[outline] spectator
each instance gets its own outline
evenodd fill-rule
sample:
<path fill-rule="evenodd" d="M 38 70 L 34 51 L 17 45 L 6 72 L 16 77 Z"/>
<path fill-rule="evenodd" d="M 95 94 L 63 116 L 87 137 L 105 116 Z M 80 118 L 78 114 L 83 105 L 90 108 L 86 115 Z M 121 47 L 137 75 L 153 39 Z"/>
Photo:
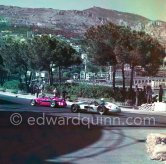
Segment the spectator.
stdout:
<path fill-rule="evenodd" d="M 152 93 L 153 95 L 152 89 L 150 85 L 149 84 L 146 88 L 147 102 L 149 105 L 152 101 Z"/>
<path fill-rule="evenodd" d="M 34 84 L 32 83 L 30 83 L 29 88 L 31 95 L 35 94 L 34 93 Z"/>
<path fill-rule="evenodd" d="M 36 96 L 37 99 L 39 96 L 40 90 L 38 85 L 36 84 L 35 84 L 34 88 Z"/>
<path fill-rule="evenodd" d="M 146 86 L 143 87 L 143 93 L 142 94 L 143 98 L 142 96 L 143 102 L 144 103 L 148 102 L 147 101 L 146 88 Z"/>
<path fill-rule="evenodd" d="M 100 105 L 105 105 L 105 101 L 104 98 L 101 98 L 100 101 Z"/>
<path fill-rule="evenodd" d="M 138 106 L 139 100 L 139 89 L 137 85 L 136 84 L 135 93 L 135 106 Z"/>
<path fill-rule="evenodd" d="M 44 88 L 44 84 L 41 84 L 39 87 L 40 93 L 43 94 Z"/>
<path fill-rule="evenodd" d="M 65 101 L 66 97 L 67 91 L 65 90 L 63 90 L 62 93 L 62 97 Z"/>
<path fill-rule="evenodd" d="M 163 92 L 163 90 L 162 85 L 159 85 L 159 102 L 162 102 Z"/>
<path fill-rule="evenodd" d="M 140 88 L 139 93 L 139 105 L 143 104 L 144 102 L 144 92 L 142 88 Z"/>
<path fill-rule="evenodd" d="M 132 106 L 135 102 L 135 95 L 136 97 L 135 92 L 133 88 L 132 89 L 130 92 L 130 97 L 132 101 Z"/>
<path fill-rule="evenodd" d="M 54 87 L 53 93 L 55 97 L 58 97 L 58 90 L 55 88 Z"/>

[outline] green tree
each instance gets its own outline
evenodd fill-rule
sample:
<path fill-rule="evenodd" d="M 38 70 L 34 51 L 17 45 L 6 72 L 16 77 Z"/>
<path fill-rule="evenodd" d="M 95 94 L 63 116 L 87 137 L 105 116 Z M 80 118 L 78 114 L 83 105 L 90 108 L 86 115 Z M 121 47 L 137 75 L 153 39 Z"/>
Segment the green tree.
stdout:
<path fill-rule="evenodd" d="M 31 42 L 31 59 L 32 63 L 30 64 L 37 70 L 44 70 L 48 71 L 49 75 L 50 83 L 51 86 L 53 84 L 53 80 L 52 67 L 58 67 L 59 69 L 59 79 L 61 84 L 61 71 L 62 67 L 67 67 L 76 64 L 80 64 L 81 62 L 80 58 L 77 54 L 76 56 L 76 51 L 69 45 L 59 40 L 55 37 L 51 37 L 47 35 L 40 35 L 42 36 L 37 36 L 32 39 Z"/>
<path fill-rule="evenodd" d="M 72 65 L 78 65 L 82 63 L 82 61 L 80 57 L 74 49 L 68 44 L 62 41 L 57 41 L 59 42 L 55 45 L 56 38 L 52 38 L 50 41 L 50 46 L 52 50 L 53 59 L 52 60 L 56 67 L 58 67 L 59 71 L 59 81 L 61 85 L 61 71 L 63 67 L 68 67 Z"/>
<path fill-rule="evenodd" d="M 48 71 L 49 77 L 49 81 L 52 86 L 53 81 L 52 66 L 52 58 L 51 49 L 49 45 L 50 37 L 47 35 L 42 35 L 40 36 L 36 36 L 32 39 L 29 42 L 30 47 L 31 47 L 30 51 L 31 55 L 31 65 L 34 70 L 39 71 L 44 71 L 42 70 Z"/>
<path fill-rule="evenodd" d="M 145 75 L 151 76 L 155 76 L 157 73 L 159 68 L 162 63 L 163 59 L 165 55 L 165 51 L 164 47 L 160 45 L 158 41 L 156 39 L 152 38 L 148 35 L 144 35 L 143 40 L 142 47 L 143 61 L 141 62 L 141 66 L 143 67 L 145 71 Z"/>
<path fill-rule="evenodd" d="M 113 66 L 113 85 L 115 82 L 115 71 L 116 67 L 121 67 L 123 80 L 123 88 L 125 91 L 125 83 L 124 66 L 125 64 L 129 64 L 131 69 L 130 89 L 132 89 L 133 83 L 134 72 L 136 67 L 138 66 L 142 66 L 149 75 L 155 75 L 157 72 L 159 67 L 162 60 L 163 49 L 162 46 L 158 43 L 159 42 L 143 32 L 139 31 L 132 31 L 129 27 L 117 26 L 111 23 L 104 25 L 90 28 L 85 34 L 88 45 L 90 48 L 90 53 L 93 54 L 92 56 L 94 60 L 95 60 L 100 64 L 106 65 L 108 64 Z"/>
<path fill-rule="evenodd" d="M 115 90 L 115 78 L 117 61 L 116 58 L 114 51 L 114 48 L 116 40 L 118 36 L 117 30 L 117 26 L 111 23 L 108 23 L 110 24 L 94 27 L 92 27 L 86 32 L 85 37 L 87 44 L 89 48 L 89 51 L 92 56 L 92 59 L 94 59 L 94 63 L 95 62 L 100 65 L 106 66 L 110 66 L 111 65 L 113 69 L 113 87 Z"/>
<path fill-rule="evenodd" d="M 147 74 L 147 75 L 151 76 L 152 75 L 156 75 L 157 72 L 163 58 L 163 51 L 164 51 L 163 47 L 159 44 L 157 40 L 152 38 L 152 37 L 147 34 L 146 34 L 143 32 L 136 31 L 132 31 L 128 41 L 129 47 L 127 51 L 128 51 L 128 64 L 130 64 L 131 70 L 130 89 L 130 90 L 132 89 L 133 81 L 134 70 L 136 66 L 142 66 L 142 68 L 144 68 Z"/>
<path fill-rule="evenodd" d="M 10 37 L 6 39 L 5 43 L 2 48 L 4 64 L 5 67 L 8 71 L 9 76 L 10 75 L 14 74 L 18 74 L 21 83 L 21 76 L 24 76 L 27 88 L 28 89 L 29 84 L 29 80 L 27 76 L 27 72 L 29 69 L 29 52 L 28 45 L 25 39 L 19 39 L 11 38 Z"/>
<path fill-rule="evenodd" d="M 119 34 L 115 43 L 114 50 L 114 51 L 118 65 L 121 69 L 122 73 L 122 79 L 123 85 L 124 97 L 125 95 L 125 74 L 124 67 L 126 63 L 127 63 L 129 59 L 128 56 L 128 52 L 129 46 L 128 42 L 130 34 L 131 33 L 129 28 L 127 27 L 128 28 L 121 26 L 120 25 L 118 29 L 117 27 L 118 33 Z"/>
<path fill-rule="evenodd" d="M 2 86 L 6 77 L 6 71 L 4 67 L 4 64 L 2 56 L 0 54 L 0 83 Z"/>

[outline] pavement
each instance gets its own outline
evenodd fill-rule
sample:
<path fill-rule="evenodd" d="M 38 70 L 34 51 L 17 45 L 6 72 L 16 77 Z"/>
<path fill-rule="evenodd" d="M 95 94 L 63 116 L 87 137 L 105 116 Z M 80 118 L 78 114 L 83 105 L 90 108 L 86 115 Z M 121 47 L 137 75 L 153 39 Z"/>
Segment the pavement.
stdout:
<path fill-rule="evenodd" d="M 69 124 L 64 126 L 52 126 L 48 125 L 40 126 L 30 126 L 26 123 L 27 118 L 34 117 L 37 121 L 37 118 L 41 118 L 41 113 L 36 112 L 32 114 L 30 111 L 25 112 L 23 111 L 17 112 L 22 115 L 23 121 L 20 126 L 12 126 L 8 119 L 14 111 L 1 111 L 0 120 L 0 126 L 1 124 L 0 133 L 1 134 L 0 141 L 1 144 L 0 149 L 0 163 L 23 163 L 51 163 L 82 164 L 86 163 L 97 164 L 103 163 L 118 164 L 134 164 L 138 163 L 149 164 L 160 164 L 161 162 L 151 160 L 146 152 L 146 138 L 149 133 L 166 133 L 165 127 L 158 126 L 156 127 L 130 127 L 126 126 L 118 127 L 114 127 L 109 125 L 103 126 L 92 126 L 86 129 L 85 125 L 74 126 L 70 120 Z M 122 106 L 122 111 L 127 113 L 123 113 L 120 117 L 122 121 L 126 119 L 127 116 L 134 117 L 134 113 L 143 114 L 145 115 L 145 111 L 139 110 L 132 107 L 125 108 Z M 26 94 L 15 94 L 8 92 L 0 92 L 0 95 L 7 96 L 12 96 L 4 98 L 17 100 L 13 97 L 23 98 L 21 102 L 28 101 L 24 99 L 31 99 L 36 97 L 34 95 Z M 62 121 L 62 116 L 66 116 L 70 117 L 69 113 L 62 112 L 58 113 L 55 110 L 52 115 L 48 114 L 46 118 L 56 118 Z M 105 116 L 96 115 L 98 116 L 88 114 L 87 118 L 93 118 L 94 120 Z M 161 122 L 161 117 L 156 116 L 157 123 Z M 148 113 L 154 115 L 155 111 L 146 111 Z M 157 111 L 156 115 L 164 115 L 165 114 Z M 86 117 L 86 114 L 81 115 Z M 12 145 L 10 148 L 7 146 Z M 39 110 L 43 112 L 43 109 Z M 141 117 L 145 117 L 142 114 Z M 110 117 L 114 119 L 114 116 Z M 67 120 L 67 117 L 63 118 Z"/>
<path fill-rule="evenodd" d="M 123 113 L 124 112 L 133 113 L 140 114 L 144 114 L 155 115 L 159 115 L 166 116 L 166 112 L 157 111 L 153 111 L 144 109 L 138 110 L 140 109 L 133 107 L 135 106 L 120 106 Z M 6 92 L 0 91 L 0 95 L 3 95 L 8 96 L 22 98 L 31 100 L 30 99 L 36 98 L 36 96 L 34 95 L 24 93 L 26 94 L 15 94 L 10 92 Z M 67 104 L 71 104 L 71 102 L 67 101 Z M 48 95 L 51 96 L 53 95 Z M 81 101 L 81 98 L 80 99 Z"/>
<path fill-rule="evenodd" d="M 0 91 L 0 95 L 11 96 L 12 97 L 16 97 L 28 99 L 32 99 L 35 98 L 35 95 L 27 94 L 16 94 L 9 92 L 4 92 Z"/>

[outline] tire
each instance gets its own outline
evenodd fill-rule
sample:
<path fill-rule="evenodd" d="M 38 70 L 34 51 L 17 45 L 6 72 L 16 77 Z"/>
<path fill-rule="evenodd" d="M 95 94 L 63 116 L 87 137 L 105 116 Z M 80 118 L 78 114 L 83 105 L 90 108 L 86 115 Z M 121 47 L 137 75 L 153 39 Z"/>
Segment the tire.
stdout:
<path fill-rule="evenodd" d="M 79 107 L 77 104 L 73 104 L 71 107 L 71 112 L 74 113 L 78 113 L 80 108 Z"/>
<path fill-rule="evenodd" d="M 36 106 L 36 102 L 35 99 L 32 99 L 30 103 L 32 107 L 33 106 Z"/>
<path fill-rule="evenodd" d="M 99 105 L 101 106 L 98 106 L 97 110 L 100 115 L 102 115 L 106 114 L 107 110 L 106 110 L 105 106 Z"/>
<path fill-rule="evenodd" d="M 51 101 L 50 103 L 50 107 L 55 108 L 57 105 L 56 101 Z"/>

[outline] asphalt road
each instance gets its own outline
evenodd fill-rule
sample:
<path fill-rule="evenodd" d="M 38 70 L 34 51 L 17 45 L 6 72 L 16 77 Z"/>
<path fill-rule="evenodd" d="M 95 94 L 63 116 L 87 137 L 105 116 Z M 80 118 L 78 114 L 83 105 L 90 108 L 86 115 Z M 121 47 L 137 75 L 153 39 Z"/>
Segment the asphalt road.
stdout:
<path fill-rule="evenodd" d="M 97 163 L 121 164 L 125 163 L 132 164 L 147 164 L 160 163 L 158 162 L 150 160 L 146 152 L 146 138 L 147 134 L 157 132 L 165 132 L 166 123 L 165 116 L 155 115 L 139 114 L 124 112 L 117 115 L 113 114 L 102 116 L 98 114 L 86 113 L 71 113 L 70 108 L 63 108 L 35 107 L 29 106 L 29 100 L 25 99 L 17 98 L 6 96 L 0 96 L 0 163 L 44 163 L 92 163 L 99 164 Z"/>

